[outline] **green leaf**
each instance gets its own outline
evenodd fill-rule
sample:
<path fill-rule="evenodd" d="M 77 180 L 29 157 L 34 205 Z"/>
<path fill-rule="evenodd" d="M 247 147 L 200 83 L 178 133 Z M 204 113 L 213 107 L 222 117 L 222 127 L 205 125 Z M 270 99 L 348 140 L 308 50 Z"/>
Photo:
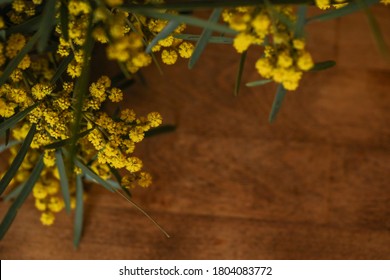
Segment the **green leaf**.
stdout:
<path fill-rule="evenodd" d="M 73 94 L 73 97 L 75 101 L 73 105 L 74 109 L 74 121 L 72 126 L 71 137 L 69 146 L 69 162 L 68 166 L 69 170 L 69 174 L 72 174 L 77 150 L 77 146 L 78 134 L 80 130 L 80 126 L 82 118 L 82 110 L 85 97 L 88 90 L 89 79 L 90 73 L 90 60 L 92 52 L 93 46 L 94 41 L 92 35 L 92 18 L 93 14 L 91 13 L 88 20 L 88 29 L 86 33 L 86 41 L 84 45 L 84 54 L 83 58 L 82 71 L 80 76 L 76 81 Z"/>
<path fill-rule="evenodd" d="M 110 185 L 113 189 L 118 190 L 124 189 L 117 181 L 110 179 L 105 179 L 106 183 Z M 96 181 L 94 179 L 87 175 L 85 175 L 85 178 L 86 182 L 91 182 L 95 183 Z"/>
<path fill-rule="evenodd" d="M 246 59 L 247 55 L 247 51 L 244 51 L 241 55 L 239 64 L 239 68 L 237 74 L 234 91 L 234 96 L 238 96 L 240 86 L 241 82 L 242 75 Z"/>
<path fill-rule="evenodd" d="M 155 136 L 160 134 L 172 132 L 176 130 L 176 126 L 174 125 L 163 125 L 158 127 L 150 129 L 150 130 L 145 132 L 145 137 L 150 137 Z"/>
<path fill-rule="evenodd" d="M 10 129 L 8 128 L 5 133 L 5 145 L 7 146 L 9 142 L 10 136 Z"/>
<path fill-rule="evenodd" d="M 148 53 L 150 53 L 152 49 L 159 41 L 164 39 L 170 35 L 180 24 L 180 23 L 174 20 L 172 20 L 168 22 L 168 23 L 161 31 L 161 32 L 156 35 L 148 45 L 146 48 L 145 52 Z"/>
<path fill-rule="evenodd" d="M 318 71 L 326 70 L 327 69 L 335 66 L 337 62 L 330 60 L 327 61 L 319 62 L 314 64 L 314 65 L 309 71 L 313 72 Z"/>
<path fill-rule="evenodd" d="M 43 155 L 41 155 L 37 163 L 31 173 L 30 176 L 24 185 L 23 188 L 18 196 L 7 212 L 0 225 L 0 239 L 2 239 L 12 223 L 15 218 L 17 214 L 18 209 L 22 206 L 24 202 L 30 193 L 33 187 L 39 178 L 42 171 L 44 167 L 43 159 Z"/>
<path fill-rule="evenodd" d="M 37 31 L 39 28 L 39 24 L 41 21 L 42 15 L 41 15 L 34 17 L 27 20 L 20 24 L 9 27 L 6 31 L 7 36 L 11 35 L 9 34 L 17 33 L 28 34 Z"/>
<path fill-rule="evenodd" d="M 34 124 L 33 124 L 30 129 L 18 153 L 7 171 L 3 177 L 0 181 L 0 195 L 2 194 L 8 185 L 14 177 L 23 161 L 27 153 L 32 141 L 35 134 L 36 129 L 36 125 Z"/>
<path fill-rule="evenodd" d="M 68 7 L 64 3 L 66 2 L 61 2 L 60 12 L 60 16 L 61 32 L 63 36 L 63 38 L 67 41 L 69 40 L 68 25 Z"/>
<path fill-rule="evenodd" d="M 361 8 L 360 4 L 356 2 L 351 2 L 353 3 L 350 3 L 346 6 L 339 9 L 332 10 L 309 18 L 305 21 L 307 22 L 316 21 L 323 21 L 330 20 L 348 15 L 360 10 Z M 379 3 L 380 0 L 361 0 L 368 6 L 372 5 L 378 3 Z"/>
<path fill-rule="evenodd" d="M 0 133 L 4 133 L 6 130 L 11 128 L 15 125 L 20 121 L 38 105 L 38 103 L 35 103 L 35 104 L 29 107 L 23 111 L 19 112 L 11 117 L 5 120 L 1 123 L 0 124 Z"/>
<path fill-rule="evenodd" d="M 54 0 L 47 0 L 44 2 L 46 2 L 45 6 L 43 10 L 43 16 L 41 20 L 39 30 L 38 28 L 39 37 L 40 37 L 37 44 L 37 49 L 40 54 L 44 51 L 45 51 L 50 34 L 52 31 L 55 25 L 55 15 L 56 11 L 55 7 L 56 1 Z"/>
<path fill-rule="evenodd" d="M 128 188 L 125 188 L 125 187 L 121 185 L 122 178 L 119 172 L 115 169 L 111 167 L 109 167 L 111 172 L 114 176 L 116 180 L 116 182 L 108 179 L 107 182 L 111 184 L 112 187 L 116 189 L 122 189 L 122 190 L 129 199 L 132 197 L 131 193 Z M 109 182 L 112 181 L 112 183 Z"/>
<path fill-rule="evenodd" d="M 274 122 L 279 111 L 281 107 L 283 99 L 284 99 L 286 92 L 286 91 L 282 84 L 279 84 L 271 110 L 269 117 L 269 121 L 270 123 Z"/>
<path fill-rule="evenodd" d="M 135 2 L 134 3 L 129 1 L 121 6 L 121 9 L 131 12 L 148 10 L 153 9 L 169 9 L 181 11 L 187 11 L 195 9 L 213 8 L 222 7 L 224 8 L 229 7 L 245 6 L 264 5 L 265 0 L 231 0 L 227 1 L 215 0 L 184 0 L 180 1 L 165 1 L 165 3 L 152 3 L 144 4 L 140 5 Z M 287 4 L 292 5 L 313 3 L 311 1 L 305 0 L 272 0 L 272 4 Z"/>
<path fill-rule="evenodd" d="M 235 38 L 226 37 L 214 36 L 210 36 L 208 40 L 208 43 L 225 44 L 232 44 L 234 39 Z M 174 37 L 180 39 L 191 41 L 197 41 L 200 39 L 200 35 L 190 34 L 175 34 Z"/>
<path fill-rule="evenodd" d="M 74 237 L 73 242 L 74 240 L 74 246 L 77 248 L 79 245 L 83 229 L 83 199 L 83 184 L 82 180 L 81 175 L 77 175 L 76 178 L 76 207 L 75 211 L 74 228 Z"/>
<path fill-rule="evenodd" d="M 191 56 L 189 60 L 188 67 L 190 69 L 192 69 L 195 64 L 198 60 L 205 48 L 208 43 L 213 31 L 214 30 L 212 30 L 208 28 L 204 28 L 198 40 Z M 210 16 L 208 21 L 211 25 L 217 23 L 220 17 L 222 12 L 222 8 L 218 8 L 214 9 Z"/>
<path fill-rule="evenodd" d="M 63 73 L 67 68 L 67 67 L 72 61 L 74 57 L 74 55 L 72 52 L 71 54 L 63 59 L 59 65 L 54 75 L 51 80 L 51 84 L 55 84 L 59 78 L 60 78 Z"/>
<path fill-rule="evenodd" d="M 22 143 L 21 141 L 11 140 L 7 145 L 5 144 L 0 145 L 0 153 L 10 148 L 11 147 L 16 145 Z"/>
<path fill-rule="evenodd" d="M 234 30 L 225 25 L 218 24 L 216 23 L 212 23 L 206 20 L 201 19 L 190 16 L 177 14 L 162 13 L 157 10 L 140 10 L 139 13 L 145 16 L 159 19 L 170 20 L 174 20 L 180 23 L 185 23 L 189 25 L 196 26 L 204 28 L 207 28 L 213 31 L 226 33 L 229 34 L 237 34 L 237 31 Z"/>
<path fill-rule="evenodd" d="M 24 182 L 20 184 L 16 187 L 11 190 L 8 194 L 3 197 L 3 200 L 6 201 L 10 201 L 14 199 L 19 195 L 23 188 L 25 184 Z"/>
<path fill-rule="evenodd" d="M 294 35 L 295 38 L 303 38 L 304 36 L 304 28 L 306 21 L 305 16 L 306 18 L 307 9 L 307 5 L 300 5 L 297 10 L 297 19 L 295 24 Z"/>
<path fill-rule="evenodd" d="M 36 33 L 32 36 L 28 42 L 22 49 L 7 65 L 0 78 L 0 86 L 3 85 L 11 74 L 16 68 L 22 60 L 27 53 L 32 50 L 39 37 L 38 31 L 37 33 Z"/>
<path fill-rule="evenodd" d="M 261 86 L 269 83 L 273 81 L 270 79 L 262 79 L 264 80 L 260 80 L 246 83 L 247 88 L 248 87 L 252 87 Z"/>
<path fill-rule="evenodd" d="M 70 200 L 69 185 L 68 178 L 61 150 L 57 149 L 55 152 L 56 162 L 60 177 L 60 182 L 62 193 L 64 199 L 66 212 L 69 214 L 71 210 L 70 204 Z"/>
<path fill-rule="evenodd" d="M 86 176 L 88 176 L 96 182 L 103 186 L 104 187 L 108 190 L 112 192 L 114 192 L 114 190 L 111 185 L 94 172 L 87 166 L 77 159 L 75 159 L 75 163 L 77 167 L 78 166 Z"/>
<path fill-rule="evenodd" d="M 390 62 L 390 51 L 383 36 L 379 26 L 374 16 L 363 0 L 356 0 L 357 2 L 364 11 L 366 16 L 369 23 L 370 28 L 373 35 L 378 48 L 383 57 L 388 61 L 386 62 Z"/>

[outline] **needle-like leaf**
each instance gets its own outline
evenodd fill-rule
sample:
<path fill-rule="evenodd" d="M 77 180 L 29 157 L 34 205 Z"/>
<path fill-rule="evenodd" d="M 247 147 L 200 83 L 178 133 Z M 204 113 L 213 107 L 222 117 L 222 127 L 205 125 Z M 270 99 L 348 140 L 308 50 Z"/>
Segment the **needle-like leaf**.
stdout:
<path fill-rule="evenodd" d="M 36 128 L 36 126 L 37 125 L 33 124 L 30 129 L 18 153 L 5 174 L 1 180 L 0 181 L 0 195 L 2 194 L 8 185 L 14 177 L 16 174 L 26 155 L 35 134 Z"/>
<path fill-rule="evenodd" d="M 111 185 L 94 172 L 87 166 L 77 159 L 75 159 L 75 164 L 81 169 L 84 174 L 88 176 L 96 182 L 101 185 L 108 190 L 112 192 L 114 192 L 114 190 Z"/>
<path fill-rule="evenodd" d="M 192 69 L 207 45 L 212 34 L 213 30 L 212 30 L 208 28 L 204 28 L 197 42 L 193 52 L 189 60 L 188 65 L 189 69 Z M 220 17 L 222 12 L 222 8 L 216 8 L 212 12 L 208 21 L 211 25 L 217 23 Z"/>
<path fill-rule="evenodd" d="M 196 26 L 209 29 L 217 32 L 221 32 L 229 34 L 235 34 L 238 32 L 226 26 L 221 24 L 216 23 L 212 23 L 206 20 L 201 19 L 190 16 L 177 14 L 164 13 L 160 12 L 157 10 L 140 10 L 139 13 L 149 17 L 168 20 L 173 20 L 180 23 L 185 23 L 189 25 Z"/>
<path fill-rule="evenodd" d="M 84 210 L 83 195 L 83 187 L 82 176 L 77 174 L 76 179 L 76 207 L 75 211 L 74 228 L 74 237 L 73 242 L 74 240 L 74 246 L 77 248 L 79 245 L 80 240 L 82 235 L 83 225 L 83 214 Z"/>
<path fill-rule="evenodd" d="M 153 50 L 152 49 L 159 41 L 164 39 L 170 35 L 180 24 L 180 23 L 174 20 L 170 20 L 166 26 L 161 30 L 161 32 L 156 35 L 148 45 L 146 48 L 145 52 L 148 53 L 149 53 Z"/>
<path fill-rule="evenodd" d="M 70 204 L 70 203 L 69 182 L 62 154 L 61 149 L 58 149 L 55 151 L 56 163 L 59 172 L 60 180 L 60 184 L 64 201 L 65 205 L 66 212 L 69 214 L 71 209 Z"/>
<path fill-rule="evenodd" d="M 56 1 L 54 0 L 46 0 L 45 6 L 43 10 L 43 17 L 42 17 L 38 31 L 39 35 L 39 39 L 37 44 L 37 48 L 38 52 L 42 53 L 46 48 L 49 37 L 55 25 L 55 15 L 56 11 L 55 7 Z"/>
<path fill-rule="evenodd" d="M 280 109 L 284 98 L 286 93 L 286 91 L 282 84 L 279 84 L 278 88 L 277 89 L 273 104 L 271 110 L 269 117 L 269 121 L 271 124 L 275 120 L 278 113 Z"/>
<path fill-rule="evenodd" d="M 34 104 L 23 111 L 19 112 L 16 114 L 0 123 L 0 134 L 6 132 L 6 130 L 11 128 L 17 124 L 20 121 L 29 113 L 39 104 L 37 103 Z"/>
<path fill-rule="evenodd" d="M 37 180 L 38 180 L 42 171 L 44 167 L 43 159 L 43 155 L 41 155 L 37 163 L 31 173 L 29 178 L 24 185 L 20 193 L 7 212 L 0 225 L 0 239 L 2 239 L 12 223 L 15 218 L 17 214 L 18 209 L 22 206 L 24 202 L 30 193 Z"/>
<path fill-rule="evenodd" d="M 269 83 L 273 81 L 270 79 L 262 79 L 264 80 L 260 80 L 246 83 L 246 86 L 249 87 L 254 87 L 264 85 Z"/>
<path fill-rule="evenodd" d="M 247 51 L 244 51 L 241 55 L 239 64 L 239 68 L 237 73 L 235 85 L 234 92 L 234 96 L 238 96 L 240 85 L 244 67 L 247 55 Z"/>

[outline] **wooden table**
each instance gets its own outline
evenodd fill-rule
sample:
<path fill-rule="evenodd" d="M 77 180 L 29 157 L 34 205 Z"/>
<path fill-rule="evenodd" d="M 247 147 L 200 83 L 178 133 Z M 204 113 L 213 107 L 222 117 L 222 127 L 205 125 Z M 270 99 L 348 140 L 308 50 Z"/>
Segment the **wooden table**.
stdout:
<path fill-rule="evenodd" d="M 149 189 L 136 189 L 133 198 L 173 236 L 168 240 L 143 216 L 117 195 L 109 193 L 99 186 L 92 186 L 86 205 L 85 229 L 79 250 L 72 247 L 73 217 L 63 213 L 58 216 L 55 225 L 49 228 L 41 226 L 31 198 L 23 206 L 9 232 L 0 243 L 0 259 L 390 259 L 390 64 L 385 64 L 377 50 L 364 15 L 358 14 L 329 22 L 312 24 L 308 29 L 310 49 L 316 61 L 332 59 L 338 63 L 335 68 L 322 72 L 305 74 L 298 91 L 287 94 L 277 121 L 270 126 L 267 121 L 275 90 L 275 85 L 252 88 L 243 86 L 238 97 L 232 95 L 239 57 L 230 46 L 208 46 L 194 70 L 188 70 L 184 60 L 173 67 L 165 67 L 162 77 L 154 66 L 144 71 L 148 85 L 136 84 L 126 94 L 127 104 L 141 114 L 153 111 L 161 111 L 166 124 L 177 124 L 176 132 L 147 139 L 139 145 L 136 152 L 144 161 L 145 168 L 154 175 L 154 185 Z M 374 9 L 388 43 L 390 43 L 390 7 L 379 6 Z M 260 54 L 254 49 L 249 51 L 243 83 L 259 79 L 253 63 Z M 4 214 L 9 204 L 0 203 L 0 215 Z"/>

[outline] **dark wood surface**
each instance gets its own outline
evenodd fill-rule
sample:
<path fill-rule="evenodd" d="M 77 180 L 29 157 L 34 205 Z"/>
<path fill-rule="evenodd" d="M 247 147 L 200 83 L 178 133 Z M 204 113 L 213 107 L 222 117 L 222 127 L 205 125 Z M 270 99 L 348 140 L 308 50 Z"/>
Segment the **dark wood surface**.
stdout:
<path fill-rule="evenodd" d="M 107 192 L 99 186 L 93 186 L 86 204 L 86 217 L 84 234 L 79 250 L 72 247 L 73 228 L 72 216 L 60 213 L 54 226 L 48 228 L 40 225 L 38 213 L 30 198 L 23 206 L 9 232 L 0 243 L 0 259 L 390 259 L 390 64 L 385 64 L 377 51 L 364 14 L 357 14 L 330 22 L 312 24 L 308 29 L 310 49 L 316 61 L 335 59 L 338 63 L 334 69 L 305 75 L 298 92 L 288 93 L 277 121 L 270 126 L 267 121 L 275 90 L 274 84 L 256 88 L 242 88 L 239 97 L 233 97 L 232 92 L 239 58 L 231 47 L 225 46 L 209 46 L 193 71 L 188 70 L 184 61 L 173 67 L 165 67 L 162 77 L 153 66 L 144 72 L 149 85 L 144 86 L 139 83 L 130 89 L 126 98 L 127 104 L 141 114 L 151 111 L 160 111 L 166 123 L 178 125 L 176 132 L 147 139 L 138 146 L 137 154 L 144 160 L 144 165 L 154 176 L 154 185 L 148 189 L 134 190 L 134 200 L 153 216 L 173 237 L 167 239 L 143 216 L 118 196 Z M 374 9 L 388 43 L 390 43 L 390 8 L 382 6 Z M 254 49 L 249 54 L 243 83 L 259 79 L 254 68 L 254 61 L 260 54 Z M 4 214 L 9 204 L 0 203 L 0 215 Z"/>

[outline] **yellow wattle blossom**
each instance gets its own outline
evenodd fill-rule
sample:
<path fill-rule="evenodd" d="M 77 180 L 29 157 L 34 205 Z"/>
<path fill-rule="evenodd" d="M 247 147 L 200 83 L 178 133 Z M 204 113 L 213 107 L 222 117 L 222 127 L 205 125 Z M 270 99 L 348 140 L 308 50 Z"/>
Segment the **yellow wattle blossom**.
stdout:
<path fill-rule="evenodd" d="M 32 87 L 31 92 L 34 98 L 38 100 L 42 100 L 43 98 L 51 93 L 53 89 L 51 86 L 39 83 Z"/>
<path fill-rule="evenodd" d="M 302 39 L 294 39 L 293 42 L 293 47 L 297 50 L 303 50 L 305 47 L 305 41 Z"/>
<path fill-rule="evenodd" d="M 40 211 L 45 211 L 47 208 L 47 204 L 45 200 L 43 199 L 35 199 L 35 208 L 36 208 Z"/>
<path fill-rule="evenodd" d="M 12 6 L 13 10 L 19 13 L 23 12 L 23 11 L 26 7 L 26 5 L 24 1 L 22 0 L 15 0 L 13 1 L 12 2 Z"/>
<path fill-rule="evenodd" d="M 112 102 L 119 102 L 123 100 L 123 94 L 122 90 L 121 90 L 117 88 L 112 88 L 110 91 L 110 93 L 108 97 Z"/>
<path fill-rule="evenodd" d="M 163 62 L 166 64 L 170 65 L 174 64 L 177 60 L 178 56 L 177 52 L 174 50 L 163 50 L 161 53 L 161 57 Z"/>
<path fill-rule="evenodd" d="M 43 225 L 49 226 L 53 224 L 54 223 L 55 217 L 53 213 L 51 212 L 43 212 L 41 215 L 41 216 L 40 220 Z"/>
<path fill-rule="evenodd" d="M 247 50 L 250 45 L 255 41 L 255 37 L 254 37 L 250 34 L 248 34 L 243 32 L 241 33 L 240 33 L 234 38 L 233 45 L 239 54 Z"/>
<path fill-rule="evenodd" d="M 26 44 L 26 39 L 23 34 L 17 33 L 13 33 L 15 34 L 11 34 L 7 41 L 6 50 L 6 52 L 5 53 L 8 58 L 14 58 Z"/>
<path fill-rule="evenodd" d="M 253 28 L 254 28 L 256 32 L 262 34 L 266 34 L 269 27 L 270 27 L 271 23 L 271 21 L 268 15 L 264 14 L 259 14 L 252 20 L 251 24 Z"/>
<path fill-rule="evenodd" d="M 136 143 L 142 141 L 144 137 L 144 129 L 141 127 L 136 126 L 130 130 L 129 137 L 132 141 Z"/>
<path fill-rule="evenodd" d="M 284 52 L 279 53 L 277 60 L 277 64 L 279 67 L 286 68 L 290 67 L 293 63 L 293 60 L 289 54 L 286 51 Z"/>
<path fill-rule="evenodd" d="M 68 4 L 68 9 L 70 14 L 74 16 L 76 16 L 80 14 L 88 14 L 91 12 L 91 8 L 88 2 L 89 1 L 77 0 L 70 0 Z"/>
<path fill-rule="evenodd" d="M 33 196 L 37 199 L 42 199 L 46 198 L 48 194 L 47 191 L 41 183 L 37 183 L 33 188 Z"/>
<path fill-rule="evenodd" d="M 171 35 L 167 37 L 166 38 L 159 41 L 158 42 L 159 45 L 163 47 L 169 47 L 173 44 L 174 40 L 174 37 Z"/>
<path fill-rule="evenodd" d="M 16 69 L 11 73 L 10 77 L 12 81 L 12 82 L 17 83 L 21 81 L 22 81 L 23 77 L 23 74 L 21 70 L 17 68 L 18 69 Z"/>
<path fill-rule="evenodd" d="M 109 43 L 108 42 L 108 38 L 104 29 L 100 27 L 95 27 L 97 28 L 94 28 L 92 35 L 94 38 L 96 40 L 103 44 Z"/>
<path fill-rule="evenodd" d="M 132 157 L 127 160 L 127 162 L 126 169 L 132 173 L 134 173 L 140 171 L 142 167 L 142 162 L 139 158 L 135 157 Z"/>
<path fill-rule="evenodd" d="M 70 43 L 66 41 L 63 37 L 60 37 L 59 39 L 59 43 L 57 51 L 58 54 L 63 57 L 68 56 L 70 53 Z"/>
<path fill-rule="evenodd" d="M 70 77 L 75 78 L 80 76 L 81 75 L 82 69 L 81 65 L 79 64 L 74 60 L 68 65 L 67 69 L 67 73 L 68 73 Z"/>
<path fill-rule="evenodd" d="M 307 52 L 303 52 L 303 53 L 299 55 L 299 57 L 297 61 L 297 64 L 300 69 L 304 71 L 307 71 L 311 69 L 314 65 L 311 55 Z"/>
<path fill-rule="evenodd" d="M 152 178 L 150 174 L 146 172 L 140 172 L 138 181 L 137 181 L 140 186 L 143 187 L 149 187 L 152 183 Z"/>
<path fill-rule="evenodd" d="M 265 58 L 261 58 L 256 62 L 255 66 L 261 76 L 267 79 L 271 78 L 273 73 L 274 68 L 272 64 L 269 59 Z"/>
<path fill-rule="evenodd" d="M 47 206 L 48 206 L 48 209 L 53 212 L 56 213 L 60 212 L 64 207 L 65 205 L 63 200 L 58 197 L 51 197 Z"/>
<path fill-rule="evenodd" d="M 27 55 L 26 56 L 25 55 L 20 63 L 19 62 L 18 68 L 24 70 L 30 67 L 31 63 L 30 57 L 31 56 Z"/>
<path fill-rule="evenodd" d="M 194 45 L 192 43 L 186 42 L 182 42 L 179 46 L 179 55 L 183 58 L 190 58 L 192 54 L 194 49 Z"/>
<path fill-rule="evenodd" d="M 8 118 L 14 115 L 15 113 L 15 109 L 17 105 L 14 103 L 9 102 L 5 102 L 1 97 L 0 99 L 0 116 L 6 118 Z"/>
<path fill-rule="evenodd" d="M 161 115 L 157 112 L 152 112 L 147 115 L 147 119 L 149 122 L 151 127 L 157 127 L 162 124 L 162 119 Z"/>
<path fill-rule="evenodd" d="M 56 162 L 55 160 L 54 151 L 52 150 L 45 150 L 44 153 L 44 157 L 43 159 L 45 166 L 50 167 L 54 166 Z"/>
<path fill-rule="evenodd" d="M 324 10 L 329 9 L 330 7 L 331 1 L 329 0 L 315 0 L 316 6 L 321 9 Z"/>

